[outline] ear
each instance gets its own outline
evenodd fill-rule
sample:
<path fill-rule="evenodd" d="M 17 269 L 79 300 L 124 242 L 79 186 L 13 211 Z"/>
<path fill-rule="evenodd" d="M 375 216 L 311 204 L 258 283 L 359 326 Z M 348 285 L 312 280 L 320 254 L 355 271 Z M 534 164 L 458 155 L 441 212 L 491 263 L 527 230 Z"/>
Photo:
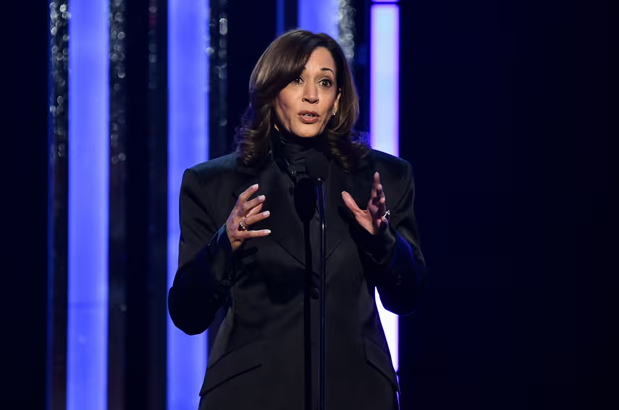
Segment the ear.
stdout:
<path fill-rule="evenodd" d="M 341 89 L 339 89 L 332 110 L 334 116 L 337 112 L 339 108 L 339 102 L 341 95 Z"/>

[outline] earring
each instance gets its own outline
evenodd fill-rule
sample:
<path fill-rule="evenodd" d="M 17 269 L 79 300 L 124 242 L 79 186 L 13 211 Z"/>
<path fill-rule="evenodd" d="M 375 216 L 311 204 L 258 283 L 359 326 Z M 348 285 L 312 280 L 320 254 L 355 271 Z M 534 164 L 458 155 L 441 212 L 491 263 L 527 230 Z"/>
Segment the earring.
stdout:
<path fill-rule="evenodd" d="M 333 117 L 334 116 L 336 115 L 336 111 L 334 109 L 332 112 Z"/>

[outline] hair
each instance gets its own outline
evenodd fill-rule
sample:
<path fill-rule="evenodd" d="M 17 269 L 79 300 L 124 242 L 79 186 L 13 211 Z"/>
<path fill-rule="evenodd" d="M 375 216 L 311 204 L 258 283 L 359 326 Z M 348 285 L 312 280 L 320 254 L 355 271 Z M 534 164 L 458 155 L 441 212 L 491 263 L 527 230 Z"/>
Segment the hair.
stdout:
<path fill-rule="evenodd" d="M 336 83 L 341 96 L 336 114 L 330 118 L 324 130 L 328 144 L 328 154 L 339 162 L 345 172 L 350 172 L 358 166 L 360 160 L 368 154 L 370 149 L 362 135 L 353 129 L 359 117 L 359 102 L 355 84 L 343 51 L 339 44 L 329 35 L 322 33 L 317 34 L 303 30 L 292 30 L 281 35 L 272 42 L 259 59 L 251 75 L 249 83 L 249 105 L 242 117 L 240 125 L 236 130 L 235 141 L 237 155 L 246 166 L 257 166 L 267 159 L 272 149 L 271 130 L 276 120 L 274 103 L 281 90 L 302 73 L 313 51 L 319 47 L 324 47 L 330 52 L 336 64 Z"/>

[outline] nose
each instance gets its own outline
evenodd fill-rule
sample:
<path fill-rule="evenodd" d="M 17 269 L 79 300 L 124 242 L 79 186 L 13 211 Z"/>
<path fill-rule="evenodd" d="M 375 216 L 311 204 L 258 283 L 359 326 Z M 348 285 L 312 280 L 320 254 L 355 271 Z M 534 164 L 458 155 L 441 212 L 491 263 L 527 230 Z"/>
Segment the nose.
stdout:
<path fill-rule="evenodd" d="M 311 82 L 307 82 L 304 88 L 304 91 L 303 100 L 312 104 L 314 104 L 318 102 L 318 97 L 317 86 Z"/>

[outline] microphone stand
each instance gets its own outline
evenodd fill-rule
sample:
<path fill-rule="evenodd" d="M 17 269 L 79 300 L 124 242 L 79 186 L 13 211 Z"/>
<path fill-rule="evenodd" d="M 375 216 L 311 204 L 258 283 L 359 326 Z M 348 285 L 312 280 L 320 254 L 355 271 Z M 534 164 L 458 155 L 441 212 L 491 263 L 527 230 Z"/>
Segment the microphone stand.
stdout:
<path fill-rule="evenodd" d="M 318 410 L 325 410 L 326 376 L 326 289 L 326 228 L 324 182 L 322 178 L 317 178 L 316 183 L 317 198 L 320 226 L 320 239 L 319 262 L 320 285 L 319 298 L 320 303 L 319 308 L 320 319 L 319 332 L 319 387 Z"/>

